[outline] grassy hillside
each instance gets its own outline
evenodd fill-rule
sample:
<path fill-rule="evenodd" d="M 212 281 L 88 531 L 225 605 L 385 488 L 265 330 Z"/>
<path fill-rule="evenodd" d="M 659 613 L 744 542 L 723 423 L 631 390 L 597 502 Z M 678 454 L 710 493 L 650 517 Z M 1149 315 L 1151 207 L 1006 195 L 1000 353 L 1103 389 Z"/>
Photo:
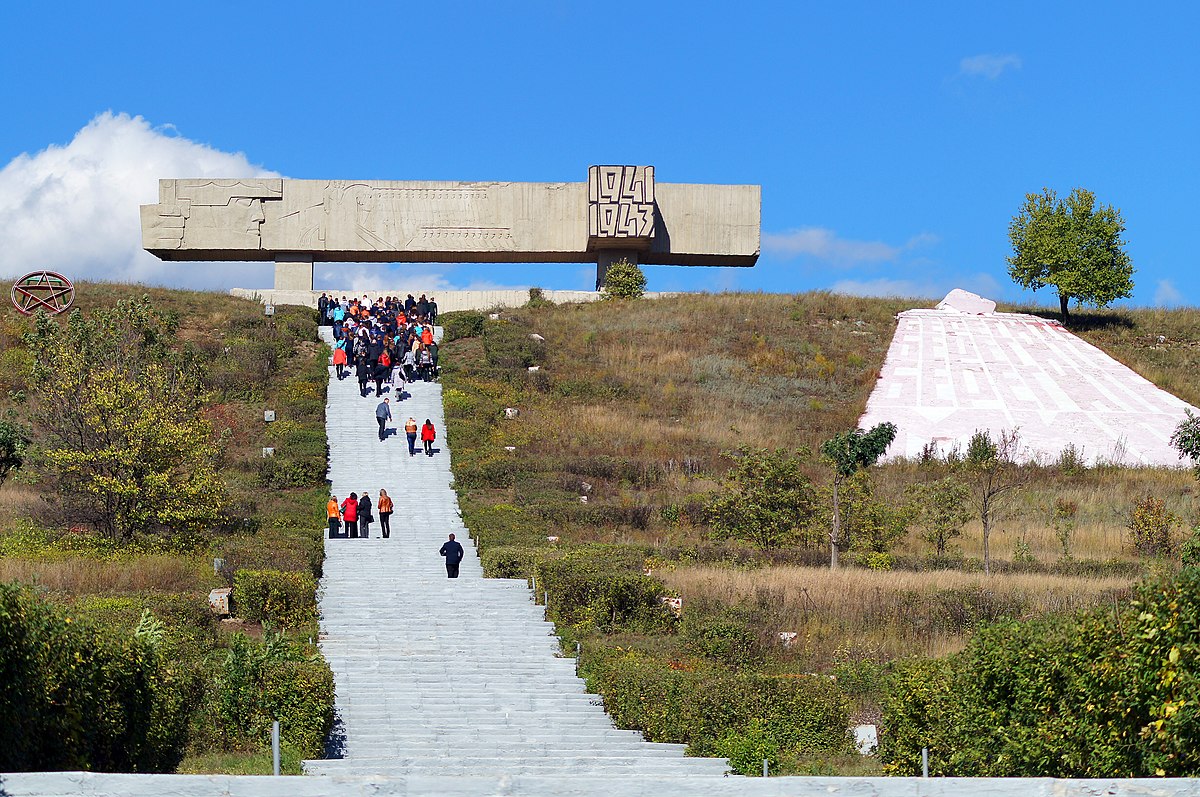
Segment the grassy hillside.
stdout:
<path fill-rule="evenodd" d="M 286 758 L 295 772 L 301 753 L 320 752 L 323 717 L 331 711 L 332 681 L 325 663 L 305 661 L 317 651 L 308 641 L 317 634 L 312 592 L 324 558 L 320 532 L 325 491 L 326 446 L 323 423 L 327 352 L 316 340 L 314 310 L 282 307 L 274 318 L 266 318 L 260 304 L 217 294 L 90 283 L 77 286 L 77 307 L 87 315 L 145 295 L 174 328 L 166 349 L 190 357 L 200 370 L 201 414 L 220 453 L 216 468 L 229 498 L 218 517 L 197 533 L 182 534 L 165 525 L 123 541 L 106 538 L 62 501 L 43 454 L 47 441 L 32 417 L 38 388 L 32 381 L 36 341 L 26 339 L 33 322 L 9 310 L 0 321 L 0 388 L 7 415 L 31 436 L 25 464 L 0 487 L 0 581 L 25 585 L 32 610 L 62 622 L 96 629 L 107 638 L 128 638 L 146 609 L 165 626 L 157 657 L 170 663 L 170 692 L 186 722 L 180 771 L 270 772 L 270 759 L 261 713 L 247 695 L 267 698 L 260 710 L 281 713 L 265 703 L 286 699 L 294 704 Z M 236 576 L 242 622 L 216 622 L 206 604 L 210 588 L 233 585 Z M 294 603 L 289 617 L 261 604 L 267 590 Z M 286 634 L 264 647 L 264 626 Z M 264 424 L 263 409 L 276 410 L 277 422 Z M 294 692 L 301 681 L 308 684 L 306 697 Z M 263 447 L 275 447 L 276 457 L 263 458 Z M 71 765 L 104 766 L 86 758 Z"/>
<path fill-rule="evenodd" d="M 911 526 L 891 548 L 891 569 L 854 568 L 828 573 L 824 521 L 819 517 L 794 545 L 765 550 L 715 539 L 705 507 L 722 490 L 731 452 L 742 447 L 797 450 L 820 498 L 831 474 L 812 452 L 831 435 L 853 426 L 864 407 L 895 329 L 894 315 L 911 302 L 813 294 L 795 296 L 730 294 L 563 306 L 535 302 L 489 321 L 478 314 L 447 315 L 448 344 L 443 347 L 448 432 L 465 520 L 479 544 L 488 574 L 536 579 L 562 634 L 583 644 L 582 670 L 602 691 L 618 719 L 656 739 L 689 742 L 695 752 L 720 752 L 750 762 L 773 756 L 790 772 L 854 771 L 860 765 L 841 748 L 765 716 L 743 690 L 763 689 L 757 678 L 809 692 L 795 699 L 863 718 L 876 716 L 880 678 L 897 658 L 957 651 L 981 622 L 1065 612 L 1122 600 L 1146 566 L 1131 546 L 1126 526 L 1134 501 L 1152 494 L 1177 516 L 1176 542 L 1193 521 L 1193 478 L 1187 470 L 1086 469 L 1068 458 L 1030 474 L 1032 483 L 999 515 L 991 544 L 998 576 L 980 575 L 979 521 L 968 523 L 946 557 L 937 558 Z M 1194 311 L 1078 314 L 1079 334 L 1189 401 L 1200 400 L 1192 379 L 1200 331 Z M 871 470 L 870 491 L 885 507 L 904 504 L 909 486 L 944 476 L 944 464 L 899 463 Z M 681 689 L 730 689 L 724 721 L 706 729 L 665 724 L 660 719 L 701 710 L 678 697 Z M 1055 500 L 1073 502 L 1079 510 L 1065 550 L 1051 523 Z M 812 692 L 813 672 L 839 675 L 837 695 Z M 658 603 L 666 595 L 683 598 L 679 619 Z M 785 646 L 779 632 L 796 634 Z"/>

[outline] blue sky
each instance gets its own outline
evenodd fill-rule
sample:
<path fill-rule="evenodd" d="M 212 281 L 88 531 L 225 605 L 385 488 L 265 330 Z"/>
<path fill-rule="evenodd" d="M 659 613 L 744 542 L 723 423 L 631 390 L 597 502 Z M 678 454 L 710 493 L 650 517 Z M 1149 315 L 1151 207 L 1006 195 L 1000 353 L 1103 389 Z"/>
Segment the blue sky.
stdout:
<path fill-rule="evenodd" d="M 155 177 L 190 176 L 151 169 L 263 169 L 301 178 L 583 181 L 590 163 L 653 164 L 660 182 L 758 183 L 763 187 L 763 255 L 754 269 L 648 268 L 650 289 L 795 291 L 828 288 L 860 293 L 938 296 L 955 285 L 1009 300 L 1023 296 L 1006 276 L 1007 224 L 1028 191 L 1085 186 L 1124 211 L 1139 305 L 1196 303 L 1193 190 L 1198 172 L 1200 50 L 1195 40 L 1200 8 L 1192 4 L 1044 3 L 674 3 L 614 5 L 557 2 L 403 4 L 159 4 L 22 4 L 5 8 L 0 140 L 0 269 L 9 275 L 48 265 L 92 276 L 206 287 L 269 286 L 270 266 L 201 269 L 146 261 L 138 250 L 135 204 L 154 200 Z M 356 266 L 323 268 L 317 286 L 405 279 L 443 288 L 485 284 L 588 288 L 593 270 L 576 266 Z M 76 227 L 49 218 L 59 212 L 89 219 Z"/>

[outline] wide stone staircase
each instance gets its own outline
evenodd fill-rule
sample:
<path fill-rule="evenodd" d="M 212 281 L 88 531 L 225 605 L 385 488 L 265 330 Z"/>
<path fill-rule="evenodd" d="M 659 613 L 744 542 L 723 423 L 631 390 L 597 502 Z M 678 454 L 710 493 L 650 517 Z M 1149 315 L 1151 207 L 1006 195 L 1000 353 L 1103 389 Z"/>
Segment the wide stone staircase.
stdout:
<path fill-rule="evenodd" d="M 353 376 L 341 381 L 331 376 L 327 407 L 331 489 L 341 502 L 352 492 L 369 492 L 374 504 L 382 487 L 396 503 L 390 539 L 383 539 L 375 522 L 367 539 L 328 539 L 320 603 L 321 647 L 335 674 L 337 723 L 328 758 L 303 763 L 308 774 L 392 776 L 497 776 L 626 775 L 652 778 L 700 775 L 719 779 L 728 769 L 725 760 L 684 757 L 683 745 L 646 743 L 638 732 L 614 729 L 598 696 L 587 693 L 571 658 L 562 656 L 554 631 L 524 581 L 485 579 L 452 490 L 439 383 L 409 384 L 401 397 L 390 391 L 394 432 L 381 444 L 374 415 L 379 398 L 360 396 Z M 434 456 L 409 456 L 402 425 L 410 415 L 420 424 L 430 418 L 439 432 Z M 448 579 L 439 548 L 452 532 L 467 550 L 459 579 Z"/>

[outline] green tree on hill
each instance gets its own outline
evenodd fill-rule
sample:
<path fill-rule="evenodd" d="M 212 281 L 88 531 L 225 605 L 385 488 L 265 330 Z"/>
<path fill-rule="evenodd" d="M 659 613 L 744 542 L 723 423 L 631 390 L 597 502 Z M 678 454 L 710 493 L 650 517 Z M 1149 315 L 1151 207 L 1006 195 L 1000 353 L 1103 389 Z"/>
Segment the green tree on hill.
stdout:
<path fill-rule="evenodd" d="M 210 425 L 198 415 L 203 397 L 195 363 L 172 349 L 174 322 L 154 309 L 146 296 L 139 300 L 119 301 L 115 308 L 99 310 L 86 317 L 77 309 L 62 324 L 41 313 L 26 341 L 35 354 L 33 417 L 40 466 L 57 490 L 60 507 L 69 522 L 83 522 L 116 539 L 127 539 L 135 534 L 166 529 L 185 531 L 197 530 L 212 522 L 226 503 L 226 490 L 216 470 L 220 449 L 213 441 Z"/>
<path fill-rule="evenodd" d="M 742 448 L 737 454 L 726 454 L 735 464 L 725 477 L 725 488 L 714 495 L 706 508 L 717 539 L 736 539 L 750 542 L 764 551 L 793 543 L 815 514 L 815 499 L 811 483 L 802 471 L 800 458 L 786 451 Z"/>
<path fill-rule="evenodd" d="M 876 463 L 894 439 L 897 431 L 895 424 L 885 422 L 877 425 L 870 430 L 854 429 L 839 433 L 822 444 L 821 453 L 834 472 L 831 490 L 833 509 L 831 521 L 830 544 L 830 565 L 832 569 L 837 569 L 839 549 L 847 546 L 847 541 L 843 532 L 840 493 L 843 483 L 860 471 Z"/>
<path fill-rule="evenodd" d="M 1014 254 L 1007 258 L 1011 278 L 1024 288 L 1036 290 L 1049 285 L 1057 289 L 1063 321 L 1068 323 L 1070 299 L 1103 308 L 1116 299 L 1131 297 L 1133 267 L 1130 257 L 1123 249 L 1126 242 L 1121 238 L 1125 225 L 1120 210 L 1110 205 L 1097 207 L 1094 193 L 1076 187 L 1066 199 L 1060 201 L 1053 190 L 1046 188 L 1040 193 L 1029 193 L 1020 211 L 1009 224 L 1009 234 Z"/>

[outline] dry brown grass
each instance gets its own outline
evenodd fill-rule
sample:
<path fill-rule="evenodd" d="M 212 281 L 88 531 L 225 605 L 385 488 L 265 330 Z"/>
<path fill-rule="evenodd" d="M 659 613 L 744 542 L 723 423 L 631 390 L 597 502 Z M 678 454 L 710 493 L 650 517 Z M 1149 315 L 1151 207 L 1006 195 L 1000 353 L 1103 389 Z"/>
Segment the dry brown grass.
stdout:
<path fill-rule="evenodd" d="M 746 570 L 706 566 L 677 568 L 660 574 L 668 586 L 683 597 L 685 605 L 710 602 L 732 606 L 755 606 L 776 625 L 767 631 L 798 631 L 796 653 L 819 665 L 838 657 L 868 656 L 884 660 L 915 653 L 939 655 L 960 649 L 977 623 L 1002 617 L 1020 618 L 1055 612 L 1072 611 L 1109 603 L 1130 588 L 1129 578 L 1086 578 L 1040 574 L 985 575 L 953 571 L 915 572 L 816 568 L 788 566 Z"/>
<path fill-rule="evenodd" d="M 39 586 L 55 592 L 77 595 L 145 592 L 150 591 L 179 592 L 208 590 L 208 582 L 202 565 L 196 561 L 174 556 L 151 555 L 123 561 L 103 561 L 90 558 L 72 558 L 48 560 L 33 560 L 6 558 L 0 559 L 0 582 L 17 582 Z"/>

